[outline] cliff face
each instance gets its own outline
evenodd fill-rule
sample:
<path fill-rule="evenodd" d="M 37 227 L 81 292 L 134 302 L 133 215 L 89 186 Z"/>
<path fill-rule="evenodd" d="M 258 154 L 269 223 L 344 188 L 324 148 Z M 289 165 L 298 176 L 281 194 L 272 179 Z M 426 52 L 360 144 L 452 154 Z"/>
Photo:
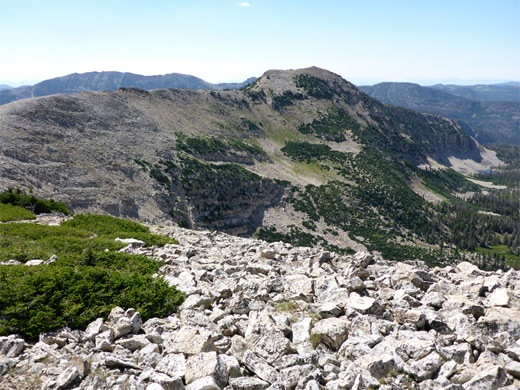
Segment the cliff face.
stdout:
<path fill-rule="evenodd" d="M 74 95 L 60 95 L 19 101 L 0 107 L 0 189 L 19 186 L 33 189 L 39 196 L 56 198 L 78 212 L 101 212 L 153 222 L 177 222 L 184 226 L 214 228 L 241 234 L 251 234 L 266 223 L 266 215 L 273 210 L 286 222 L 301 228 L 306 214 L 330 197 L 353 204 L 359 201 L 359 210 L 375 209 L 370 202 L 381 198 L 377 193 L 386 185 L 384 181 L 376 186 L 374 175 L 397 175 L 400 181 L 394 192 L 407 191 L 415 174 L 409 168 L 397 167 L 405 161 L 416 166 L 433 159 L 447 164 L 450 156 L 480 161 L 480 146 L 459 127 L 447 119 L 385 105 L 371 98 L 337 75 L 318 68 L 286 71 L 269 71 L 254 83 L 242 90 L 222 91 L 161 90 L 147 91 L 126 87 L 115 92 L 85 92 Z M 312 186 L 327 185 L 341 183 L 340 193 L 323 194 L 309 204 L 304 192 Z M 352 218 L 357 211 L 350 207 L 338 221 Z M 376 166 L 393 169 L 390 174 L 371 170 Z M 359 197 L 360 187 L 375 194 Z M 292 197 L 299 197 L 303 203 L 291 203 Z M 313 220 L 329 212 L 321 209 Z M 382 209 L 376 213 L 392 216 Z M 353 182 L 370 180 L 365 184 Z"/>

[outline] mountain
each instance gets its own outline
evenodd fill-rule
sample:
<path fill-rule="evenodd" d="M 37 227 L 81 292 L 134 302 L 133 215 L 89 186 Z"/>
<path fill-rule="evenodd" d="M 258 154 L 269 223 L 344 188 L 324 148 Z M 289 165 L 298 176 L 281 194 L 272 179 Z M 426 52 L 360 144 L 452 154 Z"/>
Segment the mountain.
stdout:
<path fill-rule="evenodd" d="M 474 136 L 481 144 L 501 143 L 505 144 L 520 145 L 520 102 L 506 101 L 485 102 L 477 101 L 455 95 L 444 90 L 431 87 L 425 87 L 410 83 L 398 83 L 387 82 L 369 86 L 361 86 L 360 89 L 383 102 L 420 111 L 444 116 L 453 119 L 463 127 L 469 134 Z"/>
<path fill-rule="evenodd" d="M 257 80 L 257 77 L 251 77 L 240 83 L 229 83 L 209 84 L 214 88 L 208 88 L 211 89 L 218 90 L 239 89 L 244 87 L 252 83 Z M 202 88 L 200 89 L 204 89 L 206 88 Z"/>
<path fill-rule="evenodd" d="M 127 87 L 134 87 L 146 90 L 173 88 L 200 89 L 220 90 L 240 88 L 254 81 L 256 78 L 251 78 L 242 83 L 232 83 L 212 84 L 194 76 L 175 73 L 163 75 L 149 76 L 144 76 L 131 73 L 113 72 L 90 72 L 81 74 L 77 73 L 65 76 L 43 81 L 32 86 L 26 86 L 0 91 L 0 105 L 22 99 L 59 94 L 69 94 L 78 93 L 84 91 L 115 91 L 120 88 Z"/>
<path fill-rule="evenodd" d="M 466 98 L 477 101 L 484 102 L 500 102 L 504 101 L 520 103 L 520 82 L 507 82 L 509 83 L 504 83 L 488 85 L 476 85 L 470 86 L 448 85 L 439 84 L 431 86 L 432 88 L 447 92 L 453 95 Z"/>
<path fill-rule="evenodd" d="M 494 153 L 482 147 L 452 120 L 384 104 L 370 97 L 338 75 L 314 67 L 300 70 L 272 70 L 241 90 L 220 91 L 173 89 L 147 91 L 134 88 L 122 88 L 115 92 L 84 92 L 72 95 L 58 95 L 18 101 L 0 107 L 0 190 L 18 186 L 33 190 L 36 195 L 64 202 L 76 212 L 98 212 L 163 224 L 176 223 L 185 227 L 215 229 L 234 234 L 291 242 L 296 245 L 317 245 L 336 250 L 368 249 L 381 251 L 387 259 L 421 258 L 433 264 L 453 255 L 462 255 L 442 249 L 453 242 L 453 248 L 491 240 L 495 235 L 486 230 L 458 231 L 458 210 L 440 212 L 436 205 L 440 201 L 454 199 L 453 193 L 480 192 L 480 187 L 457 172 L 474 173 L 500 164 Z M 512 238 L 518 222 L 504 214 L 504 230 L 499 237 Z M 468 211 L 476 221 L 490 216 L 477 214 L 476 207 Z"/>
<path fill-rule="evenodd" d="M 8 85 L 4 84 L 0 84 L 0 91 L 2 90 L 11 89 L 12 87 Z"/>

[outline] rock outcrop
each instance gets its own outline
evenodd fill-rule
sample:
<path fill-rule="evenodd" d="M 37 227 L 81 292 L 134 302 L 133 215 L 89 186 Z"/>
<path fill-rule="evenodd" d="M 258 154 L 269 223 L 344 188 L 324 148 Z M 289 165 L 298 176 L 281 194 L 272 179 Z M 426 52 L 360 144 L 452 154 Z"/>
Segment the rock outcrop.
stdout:
<path fill-rule="evenodd" d="M 107 320 L 97 319 L 84 331 L 65 329 L 41 335 L 38 343 L 30 343 L 15 335 L 0 338 L 0 389 L 98 389 L 187 390 L 340 389 L 463 389 L 519 389 L 520 380 L 520 273 L 512 270 L 507 272 L 485 272 L 466 262 L 455 267 L 429 268 L 417 261 L 392 263 L 370 253 L 342 256 L 321 250 L 235 237 L 213 232 L 184 230 L 179 228 L 161 228 L 162 232 L 174 235 L 181 243 L 160 248 L 144 248 L 130 245 L 122 250 L 147 255 L 163 263 L 159 274 L 188 294 L 178 313 L 166 318 L 153 318 L 143 323 L 138 312 L 115 307 Z"/>

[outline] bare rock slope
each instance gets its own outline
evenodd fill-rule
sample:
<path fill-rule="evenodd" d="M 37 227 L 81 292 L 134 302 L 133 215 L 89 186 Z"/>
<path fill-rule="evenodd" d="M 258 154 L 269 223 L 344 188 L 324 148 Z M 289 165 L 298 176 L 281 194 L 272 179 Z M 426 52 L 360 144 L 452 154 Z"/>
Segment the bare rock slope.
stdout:
<path fill-rule="evenodd" d="M 325 144 L 334 150 L 355 154 L 363 148 L 379 149 L 418 164 L 426 162 L 428 157 L 448 165 L 452 156 L 482 162 L 482 148 L 451 121 L 386 106 L 366 95 L 337 75 L 318 68 L 309 68 L 292 71 L 267 71 L 257 82 L 243 90 L 217 92 L 213 91 L 120 89 L 116 92 L 87 92 L 23 100 L 0 107 L 0 189 L 19 186 L 33 189 L 40 197 L 55 197 L 76 211 L 101 212 L 153 222 L 169 220 L 173 214 L 193 226 L 237 229 L 243 232 L 258 226 L 264 211 L 279 204 L 282 189 L 271 180 L 292 178 L 295 183 L 315 183 L 311 172 L 280 151 L 287 142 L 295 140 Z M 234 163 L 267 179 L 244 191 L 250 196 L 229 195 L 226 189 L 255 181 L 252 176 L 236 174 L 205 164 L 217 184 L 227 184 L 220 196 L 247 207 L 225 214 L 226 204 L 210 205 L 206 196 L 196 189 L 195 182 L 209 178 L 191 174 L 193 170 L 201 171 L 193 159 L 203 162 Z M 181 138 L 217 139 L 224 144 L 224 150 L 208 151 L 195 148 L 178 150 Z M 317 176 L 322 182 L 345 179 L 337 175 L 323 176 L 323 169 Z M 240 216 L 238 210 L 249 210 Z"/>
<path fill-rule="evenodd" d="M 331 249 L 361 248 L 400 253 L 404 242 L 439 244 L 429 229 L 436 217 L 427 202 L 436 198 L 432 188 L 443 194 L 476 191 L 478 187 L 448 167 L 469 173 L 498 164 L 495 154 L 482 147 L 451 120 L 384 104 L 370 97 L 334 73 L 313 67 L 305 69 L 268 71 L 254 83 L 241 90 L 215 91 L 121 89 L 116 92 L 94 92 L 29 99 L 0 106 L 0 192 L 14 186 L 32 190 L 36 196 L 63 202 L 75 212 L 103 213 L 147 222 L 217 230 L 244 236 L 263 233 L 262 239 L 287 241 L 297 245 L 318 245 Z M 408 254 L 409 258 L 433 259 L 423 250 L 420 254 Z"/>
<path fill-rule="evenodd" d="M 321 250 L 235 237 L 220 233 L 172 228 L 154 228 L 162 233 L 174 235 L 181 243 L 160 248 L 126 247 L 123 251 L 148 255 L 163 264 L 158 273 L 187 293 L 187 298 L 178 313 L 166 318 L 153 318 L 144 323 L 134 310 L 113 309 L 108 320 L 98 319 L 84 331 L 66 329 L 41 335 L 38 343 L 29 343 L 15 335 L 0 338 L 0 388 L 5 389 L 67 389 L 204 390 L 296 389 L 300 390 L 339 389 L 449 389 L 453 390 L 518 389 L 520 385 L 520 277 L 519 271 L 485 272 L 468 263 L 442 268 L 428 268 L 421 262 L 389 262 L 367 252 L 344 256 Z"/>

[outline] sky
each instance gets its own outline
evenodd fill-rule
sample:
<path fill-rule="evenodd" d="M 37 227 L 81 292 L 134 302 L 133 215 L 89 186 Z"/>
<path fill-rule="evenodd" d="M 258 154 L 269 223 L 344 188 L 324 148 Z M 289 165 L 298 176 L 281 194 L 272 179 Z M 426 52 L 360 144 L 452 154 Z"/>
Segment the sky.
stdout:
<path fill-rule="evenodd" d="M 224 0 L 0 0 L 0 84 L 27 84 L 72 73 L 95 71 L 118 71 L 149 75 L 172 73 L 190 74 L 211 82 L 241 81 L 252 76 L 261 76 L 267 69 L 292 69 L 316 66 L 329 70 L 358 85 L 389 81 L 406 81 L 429 85 L 440 83 L 471 84 L 520 80 L 520 0 L 251 0 L 247 2 Z"/>

